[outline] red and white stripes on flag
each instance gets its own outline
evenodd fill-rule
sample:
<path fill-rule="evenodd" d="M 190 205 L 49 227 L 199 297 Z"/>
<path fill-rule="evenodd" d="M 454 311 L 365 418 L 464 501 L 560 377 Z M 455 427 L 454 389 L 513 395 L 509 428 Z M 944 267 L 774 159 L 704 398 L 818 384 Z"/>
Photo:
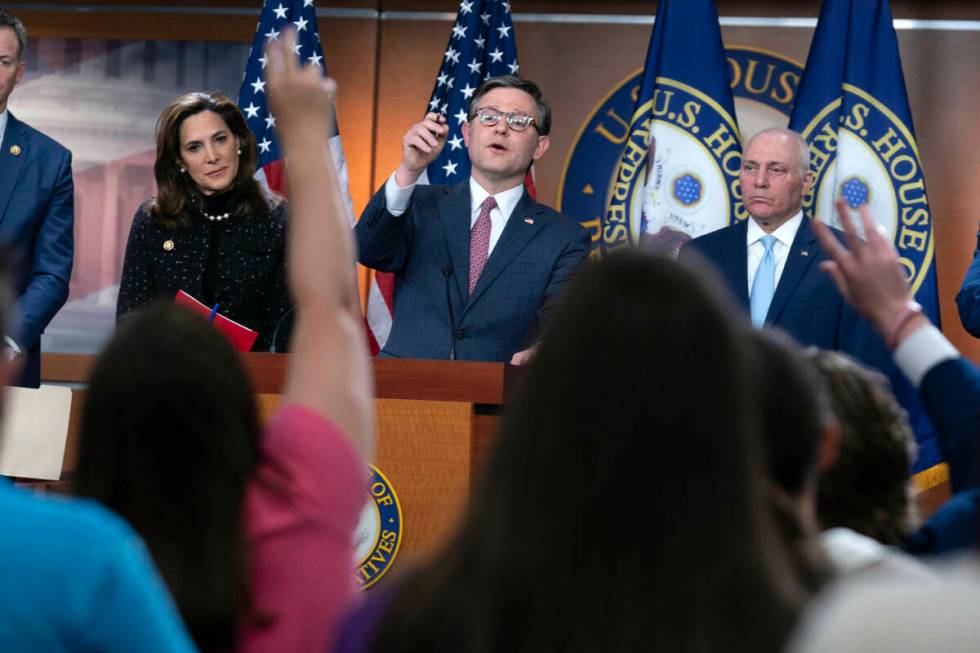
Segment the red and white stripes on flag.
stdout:
<path fill-rule="evenodd" d="M 296 53 L 301 63 L 319 67 L 325 77 L 327 73 L 318 32 L 314 0 L 265 0 L 240 89 L 238 102 L 256 139 L 259 152 L 259 166 L 255 177 L 270 190 L 288 197 L 288 189 L 285 167 L 275 130 L 275 118 L 268 109 L 264 88 L 263 71 L 267 63 L 263 48 L 269 40 L 277 40 L 284 29 L 291 28 L 297 31 Z M 336 168 L 349 222 L 352 228 L 355 220 L 349 188 L 349 173 L 338 128 L 335 120 L 329 147 Z M 379 309 L 377 300 L 375 310 L 368 306 L 367 329 L 373 353 L 379 350 L 377 338 L 383 334 L 382 343 L 390 330 L 391 312 L 382 301 Z"/>

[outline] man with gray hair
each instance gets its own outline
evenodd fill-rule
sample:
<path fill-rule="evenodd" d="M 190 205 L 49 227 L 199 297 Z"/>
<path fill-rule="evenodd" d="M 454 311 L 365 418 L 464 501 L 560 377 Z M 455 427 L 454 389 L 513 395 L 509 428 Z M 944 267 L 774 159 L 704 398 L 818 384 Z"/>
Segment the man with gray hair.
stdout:
<path fill-rule="evenodd" d="M 800 135 L 788 129 L 770 128 L 760 132 L 751 139 L 744 150 L 740 174 L 741 196 L 751 218 L 690 241 L 681 251 L 681 257 L 697 252 L 716 266 L 741 304 L 747 308 L 754 326 L 770 325 L 782 328 L 802 344 L 833 350 L 843 350 L 874 366 L 886 357 L 883 345 L 848 307 L 830 279 L 819 271 L 819 263 L 826 258 L 810 227 L 810 220 L 803 212 L 803 198 L 812 187 L 808 147 Z"/>

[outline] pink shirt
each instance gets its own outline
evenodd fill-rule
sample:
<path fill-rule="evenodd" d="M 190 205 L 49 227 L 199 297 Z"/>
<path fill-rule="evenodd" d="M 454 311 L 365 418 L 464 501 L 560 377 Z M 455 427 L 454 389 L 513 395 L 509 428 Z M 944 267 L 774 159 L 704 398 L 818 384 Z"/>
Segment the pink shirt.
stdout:
<path fill-rule="evenodd" d="M 338 619 L 355 593 L 353 550 L 353 534 L 360 511 L 367 500 L 365 466 L 354 447 L 331 421 L 309 408 L 297 404 L 280 407 L 267 424 L 262 445 L 264 459 L 246 494 L 244 512 L 251 553 L 252 575 L 252 612 L 268 623 L 244 623 L 239 638 L 239 651 L 287 653 L 324 651 L 333 641 Z"/>

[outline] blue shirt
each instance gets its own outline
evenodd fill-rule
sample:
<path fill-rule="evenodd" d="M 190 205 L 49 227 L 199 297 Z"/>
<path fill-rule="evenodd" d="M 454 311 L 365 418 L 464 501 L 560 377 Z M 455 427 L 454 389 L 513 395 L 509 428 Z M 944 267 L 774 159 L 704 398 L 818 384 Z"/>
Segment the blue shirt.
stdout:
<path fill-rule="evenodd" d="M 188 652 L 196 650 L 140 539 L 122 520 L 93 502 L 65 498 L 43 497 L 14 488 L 8 480 L 0 478 L 0 651 L 15 653 L 22 651 L 71 652 Z"/>

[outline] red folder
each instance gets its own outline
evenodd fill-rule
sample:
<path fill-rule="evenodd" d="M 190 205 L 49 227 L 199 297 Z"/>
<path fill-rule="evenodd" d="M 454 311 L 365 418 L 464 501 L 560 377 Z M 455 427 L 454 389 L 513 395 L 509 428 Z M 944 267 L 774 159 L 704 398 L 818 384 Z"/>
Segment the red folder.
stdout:
<path fill-rule="evenodd" d="M 250 329 L 219 313 L 215 313 L 212 323 L 213 327 L 226 336 L 236 350 L 244 352 L 250 351 L 259 334 L 255 331 Z M 212 308 L 205 305 L 187 293 L 181 290 L 176 293 L 175 303 L 189 308 L 206 319 L 211 319 Z"/>

